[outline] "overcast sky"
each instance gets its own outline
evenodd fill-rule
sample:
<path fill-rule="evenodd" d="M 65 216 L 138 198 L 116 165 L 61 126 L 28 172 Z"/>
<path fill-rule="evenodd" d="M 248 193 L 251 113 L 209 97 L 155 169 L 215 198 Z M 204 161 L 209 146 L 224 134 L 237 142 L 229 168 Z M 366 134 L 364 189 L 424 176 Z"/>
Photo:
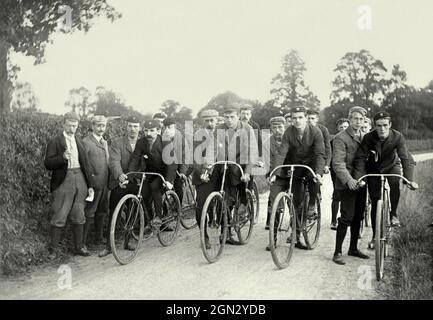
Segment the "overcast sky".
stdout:
<path fill-rule="evenodd" d="M 88 34 L 53 35 L 54 44 L 48 46 L 45 64 L 34 66 L 33 59 L 16 55 L 12 58 L 21 68 L 19 80 L 31 83 L 39 99 L 41 110 L 53 113 L 63 113 L 68 110 L 64 106 L 69 89 L 84 86 L 93 91 L 99 84 L 120 93 L 128 104 L 141 112 L 155 112 L 164 100 L 173 99 L 197 111 L 218 93 L 230 90 L 245 98 L 254 99 L 264 102 L 270 98 L 271 80 L 280 70 L 282 57 L 292 49 L 297 49 L 307 65 L 306 82 L 321 101 L 323 107 L 328 106 L 334 67 L 346 52 L 367 49 L 377 58 L 381 59 L 388 68 L 397 63 L 408 73 L 408 83 L 418 87 L 426 86 L 433 77 L 433 2 L 429 0 L 387 0 L 365 1 L 331 0 L 322 1 L 290 0 L 160 0 L 156 1 L 130 0 L 112 0 L 111 2 L 124 17 L 113 23 L 100 18 Z M 372 14 L 372 30 L 361 30 L 358 24 L 362 13 L 358 12 L 360 5 L 370 5 Z"/>

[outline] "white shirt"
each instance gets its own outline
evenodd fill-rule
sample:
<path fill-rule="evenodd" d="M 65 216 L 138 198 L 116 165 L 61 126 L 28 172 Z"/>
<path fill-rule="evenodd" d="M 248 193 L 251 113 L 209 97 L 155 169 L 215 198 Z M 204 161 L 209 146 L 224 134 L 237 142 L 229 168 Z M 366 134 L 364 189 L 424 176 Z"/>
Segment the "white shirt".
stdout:
<path fill-rule="evenodd" d="M 100 143 L 102 142 L 100 141 L 104 138 L 101 136 L 99 136 L 94 133 L 92 133 L 94 137 L 96 140 L 97 141 Z"/>
<path fill-rule="evenodd" d="M 67 149 L 71 154 L 71 156 L 69 160 L 68 161 L 68 169 L 71 169 L 80 168 L 78 153 L 78 150 L 76 142 L 75 137 L 74 135 L 70 136 L 63 132 L 66 141 Z"/>

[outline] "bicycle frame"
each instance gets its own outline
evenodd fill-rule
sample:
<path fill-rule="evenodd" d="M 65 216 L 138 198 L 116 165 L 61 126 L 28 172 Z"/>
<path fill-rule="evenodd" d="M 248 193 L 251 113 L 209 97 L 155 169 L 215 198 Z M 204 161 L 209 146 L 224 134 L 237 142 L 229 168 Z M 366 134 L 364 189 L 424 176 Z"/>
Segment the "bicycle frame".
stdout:
<path fill-rule="evenodd" d="M 141 192 L 142 190 L 143 182 L 144 182 L 147 175 L 152 176 L 156 176 L 160 177 L 163 182 L 164 186 L 166 184 L 166 180 L 165 179 L 162 175 L 158 173 L 148 172 L 130 172 L 126 173 L 127 176 L 132 175 L 141 175 L 141 179 L 139 188 L 137 196 L 141 202 L 142 196 Z M 129 182 L 129 178 L 127 181 Z"/>
<path fill-rule="evenodd" d="M 242 168 L 238 163 L 231 161 L 218 161 L 214 163 L 209 167 L 205 170 L 205 174 L 207 175 L 210 169 L 214 167 L 215 165 L 224 164 L 224 170 L 223 177 L 220 190 L 219 192 L 224 196 L 225 195 L 225 191 L 224 189 L 226 172 L 229 164 L 236 165 L 239 169 L 241 173 L 242 176 L 244 176 L 244 172 Z"/>

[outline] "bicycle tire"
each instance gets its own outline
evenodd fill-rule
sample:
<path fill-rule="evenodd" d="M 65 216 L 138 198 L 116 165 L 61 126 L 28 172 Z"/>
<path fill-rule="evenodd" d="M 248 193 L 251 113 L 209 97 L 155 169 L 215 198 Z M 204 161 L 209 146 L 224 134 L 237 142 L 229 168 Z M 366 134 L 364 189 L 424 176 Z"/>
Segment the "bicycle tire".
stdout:
<path fill-rule="evenodd" d="M 219 260 L 224 250 L 228 231 L 227 220 L 227 208 L 224 201 L 225 201 L 219 191 L 213 191 L 207 198 L 204 204 L 200 221 L 200 237 L 201 247 L 204 257 L 209 263 L 213 263 Z M 207 243 L 209 244 L 210 248 L 206 248 Z"/>
<path fill-rule="evenodd" d="M 254 221 L 255 217 L 254 212 L 254 205 L 253 196 L 251 191 L 247 189 L 246 191 L 247 199 L 247 211 L 245 217 L 237 217 L 237 223 L 241 226 L 240 228 L 236 230 L 240 244 L 244 245 L 248 243 L 248 242 L 251 237 L 254 225 Z M 245 235 L 242 231 L 244 230 L 247 229 Z"/>
<path fill-rule="evenodd" d="M 157 237 L 162 246 L 167 246 L 171 245 L 174 241 L 178 232 L 180 224 L 180 202 L 178 197 L 176 193 L 172 190 L 168 190 L 163 194 L 162 201 L 162 223 L 159 232 L 157 233 Z"/>
<path fill-rule="evenodd" d="M 271 214 L 269 224 L 269 244 L 273 261 L 278 269 L 283 269 L 288 267 L 290 263 L 296 241 L 296 221 L 295 210 L 291 197 L 285 192 L 279 192 L 277 195 L 272 206 Z M 288 243 L 289 236 L 291 241 Z"/>
<path fill-rule="evenodd" d="M 305 243 L 309 250 L 315 249 L 318 243 L 320 235 L 321 225 L 321 209 L 320 200 L 321 198 L 319 194 L 316 197 L 316 204 L 317 212 L 313 219 L 304 218 L 306 217 L 306 210 L 308 210 L 309 194 L 304 199 L 305 203 L 304 208 L 301 230 L 305 241 Z"/>
<path fill-rule="evenodd" d="M 180 220 L 182 227 L 188 230 L 192 229 L 198 226 L 196 218 L 196 192 L 195 188 L 192 184 L 189 177 L 187 178 L 187 182 L 183 182 L 186 186 L 186 192 L 184 191 L 183 203 L 187 198 L 187 204 L 184 206 L 182 202 L 181 216 Z"/>
<path fill-rule="evenodd" d="M 388 243 L 390 235 L 390 228 L 391 230 L 390 221 L 390 207 L 388 191 L 386 190 L 385 189 L 384 196 L 384 212 L 383 219 L 384 217 L 383 229 L 384 239 L 385 237 L 384 244 L 384 258 L 385 260 L 388 255 Z"/>
<path fill-rule="evenodd" d="M 124 265 L 133 261 L 136 257 L 143 238 L 144 226 L 144 214 L 142 205 L 138 197 L 132 194 L 128 194 L 121 198 L 114 211 L 110 228 L 110 242 L 111 250 L 116 261 L 120 264 Z M 134 239 L 136 243 L 135 250 L 127 250 L 125 247 L 129 245 L 132 239 Z M 138 230 L 138 239 L 135 239 L 133 234 L 134 230 Z"/>
<path fill-rule="evenodd" d="M 252 193 L 254 205 L 254 224 L 257 224 L 259 216 L 260 210 L 260 201 L 257 183 L 256 182 L 254 179 L 252 183 L 253 185 L 253 187 L 251 191 Z"/>
<path fill-rule="evenodd" d="M 383 200 L 379 199 L 377 203 L 376 221 L 375 240 L 375 257 L 376 273 L 376 277 L 379 282 L 383 277 L 384 254 L 384 249 L 383 245 L 384 241 L 382 240 L 383 234 L 383 225 L 384 221 L 383 216 Z"/>

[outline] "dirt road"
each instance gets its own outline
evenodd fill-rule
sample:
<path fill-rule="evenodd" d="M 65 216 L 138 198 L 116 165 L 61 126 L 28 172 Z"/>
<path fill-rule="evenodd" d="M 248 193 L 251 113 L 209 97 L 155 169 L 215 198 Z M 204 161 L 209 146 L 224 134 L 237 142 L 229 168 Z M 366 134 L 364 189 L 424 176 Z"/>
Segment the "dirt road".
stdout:
<path fill-rule="evenodd" d="M 265 251 L 269 233 L 264 228 L 266 213 L 267 194 L 261 195 L 261 209 L 259 222 L 255 227 L 252 238 L 246 246 L 227 246 L 221 260 L 213 264 L 208 264 L 201 253 L 198 228 L 187 231 L 182 229 L 176 242 L 170 247 L 161 247 L 155 237 L 144 243 L 136 260 L 129 265 L 119 266 L 111 255 L 101 259 L 95 256 L 85 258 L 75 257 L 67 265 L 46 267 L 33 273 L 29 276 L 16 279 L 2 279 L 0 286 L 0 299 L 381 299 L 376 290 L 377 284 L 375 279 L 374 252 L 366 249 L 368 240 L 371 236 L 371 229 L 367 230 L 360 242 L 359 248 L 370 255 L 369 261 L 347 256 L 349 231 L 343 249 L 347 265 L 339 266 L 331 261 L 335 240 L 335 231 L 330 230 L 330 203 L 332 189 L 329 174 L 324 179 L 322 209 L 322 229 L 318 247 L 311 251 L 295 250 L 290 266 L 286 269 L 280 271 L 274 266 L 270 252 Z M 417 155 L 420 161 L 433 156 Z"/>

